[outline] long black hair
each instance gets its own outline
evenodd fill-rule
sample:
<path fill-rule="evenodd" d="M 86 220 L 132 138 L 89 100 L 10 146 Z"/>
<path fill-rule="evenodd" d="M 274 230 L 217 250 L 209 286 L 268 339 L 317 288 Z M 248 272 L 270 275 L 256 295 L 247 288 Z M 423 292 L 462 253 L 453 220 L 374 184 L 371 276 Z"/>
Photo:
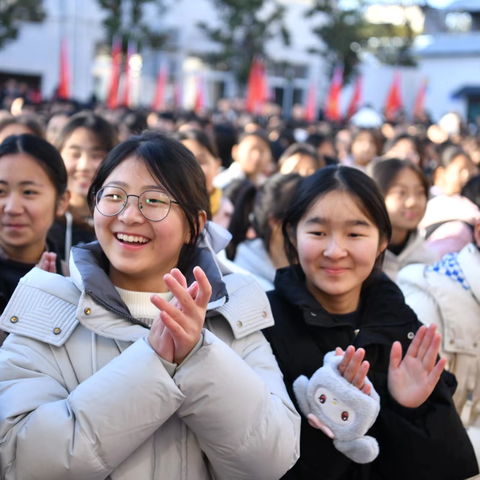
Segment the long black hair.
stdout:
<path fill-rule="evenodd" d="M 145 132 L 141 135 L 133 136 L 114 147 L 107 155 L 97 171 L 90 187 L 87 199 L 92 214 L 95 206 L 95 195 L 102 188 L 105 181 L 112 171 L 128 158 L 135 158 L 143 162 L 151 174 L 179 204 L 185 214 L 190 232 L 190 242 L 184 245 L 180 253 L 178 267 L 183 273 L 191 260 L 197 240 L 201 234 L 199 216 L 199 212 L 203 210 L 207 213 L 207 218 L 211 219 L 209 199 L 206 186 L 204 173 L 192 153 L 180 142 L 169 135 L 162 133 Z"/>
<path fill-rule="evenodd" d="M 298 187 L 296 196 L 284 218 L 282 229 L 285 241 L 285 251 L 290 264 L 293 265 L 298 264 L 298 253 L 291 236 L 295 238 L 298 224 L 315 202 L 331 192 L 339 191 L 349 194 L 363 213 L 370 219 L 379 230 L 380 238 L 389 241 L 392 233 L 392 228 L 383 197 L 374 181 L 358 169 L 342 166 L 332 165 L 316 171 L 310 176 L 303 179 Z M 383 263 L 384 253 L 383 251 L 377 259 L 374 266 L 374 271 L 380 271 Z"/>
<path fill-rule="evenodd" d="M 63 160 L 58 151 L 50 143 L 35 135 L 29 134 L 22 134 L 20 135 L 13 135 L 6 138 L 0 146 L 0 158 L 9 154 L 19 154 L 24 153 L 34 158 L 45 171 L 50 179 L 57 193 L 57 198 L 65 192 L 67 187 L 67 174 Z"/>

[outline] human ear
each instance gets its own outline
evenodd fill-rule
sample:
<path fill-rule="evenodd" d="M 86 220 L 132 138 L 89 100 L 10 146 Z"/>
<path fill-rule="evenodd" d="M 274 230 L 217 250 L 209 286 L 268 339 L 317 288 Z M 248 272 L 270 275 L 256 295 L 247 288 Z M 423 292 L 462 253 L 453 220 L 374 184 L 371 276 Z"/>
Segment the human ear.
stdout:
<path fill-rule="evenodd" d="M 380 239 L 378 248 L 377 253 L 377 258 L 385 251 L 388 245 L 388 241 L 386 237 Z"/>
<path fill-rule="evenodd" d="M 205 211 L 201 210 L 198 214 L 198 230 L 197 235 L 202 232 L 205 227 L 207 219 L 207 215 Z M 191 236 L 190 231 L 187 227 L 187 232 L 185 240 L 185 244 L 189 244 L 191 240 Z"/>
<path fill-rule="evenodd" d="M 287 225 L 287 230 L 288 236 L 290 241 L 297 250 L 296 231 L 290 224 Z"/>
<path fill-rule="evenodd" d="M 236 144 L 232 147 L 231 152 L 231 156 L 233 160 L 234 161 L 238 161 L 236 160 L 238 149 L 238 144 Z"/>
<path fill-rule="evenodd" d="M 438 166 L 433 173 L 433 184 L 437 186 L 442 186 L 443 184 L 445 173 L 445 168 L 441 166 Z"/>
<path fill-rule="evenodd" d="M 71 196 L 70 190 L 66 190 L 63 194 L 58 197 L 56 205 L 56 212 L 55 212 L 57 217 L 61 217 L 64 215 L 68 208 Z"/>
<path fill-rule="evenodd" d="M 474 232 L 474 237 L 476 245 L 480 248 L 480 220 L 478 220 L 475 225 Z"/>

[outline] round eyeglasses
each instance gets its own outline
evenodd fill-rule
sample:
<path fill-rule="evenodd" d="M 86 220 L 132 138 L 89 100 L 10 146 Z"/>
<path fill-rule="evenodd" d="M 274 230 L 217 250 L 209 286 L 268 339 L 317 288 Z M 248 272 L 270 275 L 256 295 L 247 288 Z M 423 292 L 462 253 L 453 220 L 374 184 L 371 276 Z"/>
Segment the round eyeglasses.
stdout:
<path fill-rule="evenodd" d="M 154 222 L 159 222 L 166 218 L 170 210 L 172 203 L 178 204 L 178 202 L 173 200 L 164 192 L 153 190 L 144 191 L 140 196 L 132 194 L 128 195 L 122 188 L 114 186 L 105 186 L 98 191 L 95 196 L 96 204 L 96 208 L 100 214 L 109 217 L 115 216 L 119 214 L 126 208 L 129 197 L 136 197 L 138 200 L 138 206 L 140 211 L 145 218 Z"/>

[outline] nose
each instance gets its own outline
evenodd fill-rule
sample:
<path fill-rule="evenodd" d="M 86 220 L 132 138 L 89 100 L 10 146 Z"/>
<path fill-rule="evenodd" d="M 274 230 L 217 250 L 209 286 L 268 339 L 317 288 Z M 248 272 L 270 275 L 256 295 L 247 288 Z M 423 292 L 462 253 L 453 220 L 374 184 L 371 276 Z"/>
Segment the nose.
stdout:
<path fill-rule="evenodd" d="M 138 223 L 142 223 L 146 220 L 139 209 L 138 198 L 129 196 L 127 199 L 127 204 L 120 214 L 118 215 L 118 219 L 124 223 L 128 225 L 132 225 Z"/>
<path fill-rule="evenodd" d="M 86 152 L 83 152 L 77 163 L 76 170 L 79 171 L 86 172 L 90 172 L 95 170 L 95 167 L 94 162 L 91 156 L 91 155 Z"/>
<path fill-rule="evenodd" d="M 415 194 L 409 194 L 406 199 L 405 201 L 405 205 L 407 208 L 411 208 L 415 206 L 417 201 L 417 198 Z"/>
<path fill-rule="evenodd" d="M 4 208 L 4 212 L 11 215 L 19 215 L 23 213 L 23 204 L 19 195 L 11 194 L 5 199 Z"/>
<path fill-rule="evenodd" d="M 336 237 L 332 235 L 328 240 L 327 246 L 324 251 L 324 256 L 329 258 L 333 260 L 340 259 L 346 256 L 347 253 L 340 240 Z"/>

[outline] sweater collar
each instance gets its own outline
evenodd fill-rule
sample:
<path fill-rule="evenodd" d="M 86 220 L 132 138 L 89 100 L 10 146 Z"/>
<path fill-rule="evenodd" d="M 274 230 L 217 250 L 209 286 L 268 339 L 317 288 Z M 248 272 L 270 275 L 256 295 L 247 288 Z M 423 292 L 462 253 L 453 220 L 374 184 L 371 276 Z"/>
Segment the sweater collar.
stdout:
<path fill-rule="evenodd" d="M 110 280 L 109 275 L 109 262 L 99 243 L 96 241 L 85 245 L 73 247 L 70 259 L 70 272 L 73 283 L 96 303 L 126 319 L 134 323 L 146 326 L 142 321 L 133 317 L 127 306 Z M 215 309 L 225 304 L 228 300 L 228 295 L 221 271 L 216 262 L 215 253 L 223 248 L 229 240 L 229 233 L 220 227 L 209 222 L 196 248 L 190 264 L 184 273 L 189 285 L 194 281 L 193 270 L 195 266 L 200 266 L 207 276 L 212 287 L 212 295 L 207 310 Z"/>

